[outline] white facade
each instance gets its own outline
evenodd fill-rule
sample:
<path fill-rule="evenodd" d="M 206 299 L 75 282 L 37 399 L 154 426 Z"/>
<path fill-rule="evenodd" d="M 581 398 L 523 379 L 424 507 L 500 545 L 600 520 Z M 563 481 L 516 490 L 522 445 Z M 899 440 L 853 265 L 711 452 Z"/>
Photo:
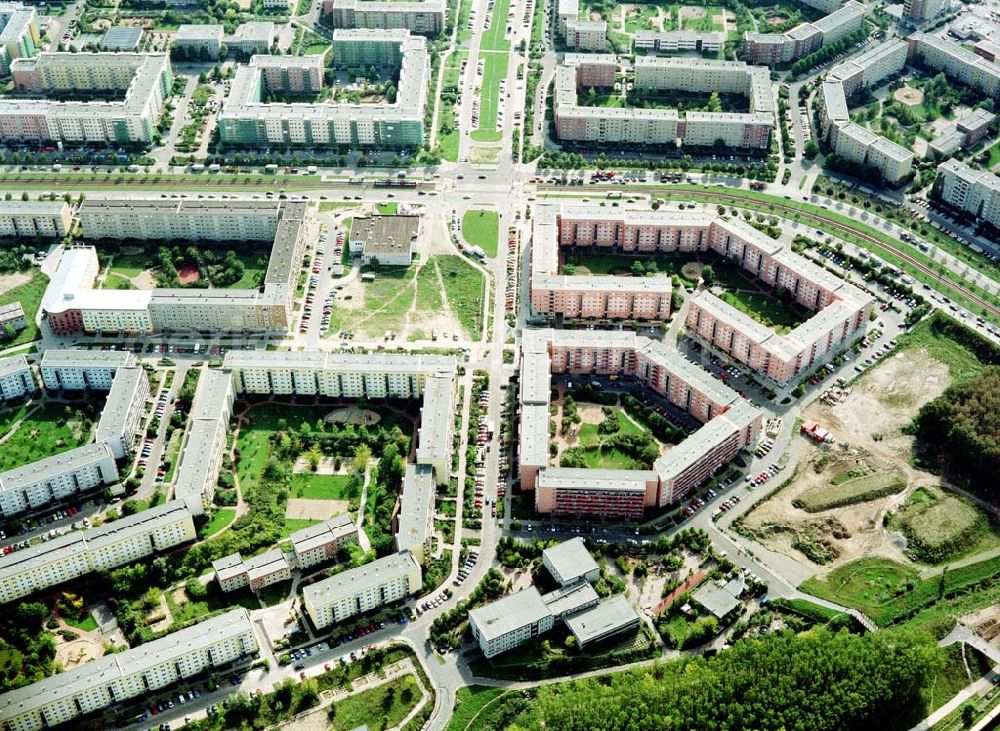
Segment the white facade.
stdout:
<path fill-rule="evenodd" d="M 70 230 L 72 218 L 69 206 L 63 201 L 6 201 L 0 209 L 0 237 L 60 238 L 66 235 Z"/>
<path fill-rule="evenodd" d="M 24 355 L 0 358 L 0 399 L 7 401 L 23 397 L 29 394 L 35 393 L 38 389 L 32 370 Z"/>
<path fill-rule="evenodd" d="M 942 201 L 960 210 L 970 213 L 979 219 L 1000 228 L 1000 177 L 986 171 L 978 171 L 961 162 L 949 159 L 938 166 L 938 179 L 935 184 L 935 189 Z"/>

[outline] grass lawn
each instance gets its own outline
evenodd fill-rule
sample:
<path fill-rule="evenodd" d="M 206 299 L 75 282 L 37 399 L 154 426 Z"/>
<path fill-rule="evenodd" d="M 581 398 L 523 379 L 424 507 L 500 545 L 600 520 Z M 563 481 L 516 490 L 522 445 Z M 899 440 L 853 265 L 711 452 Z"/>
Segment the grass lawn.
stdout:
<path fill-rule="evenodd" d="M 497 0 L 491 14 L 492 21 L 489 29 L 483 33 L 480 49 L 484 51 L 507 51 L 510 47 L 510 43 L 505 37 L 510 0 Z"/>
<path fill-rule="evenodd" d="M 0 305 L 6 305 L 15 302 L 20 302 L 25 313 L 27 327 L 16 335 L 14 339 L 2 346 L 9 347 L 34 341 L 39 338 L 40 333 L 35 321 L 39 306 L 49 281 L 49 277 L 38 270 L 32 270 L 30 281 L 6 291 L 0 294 Z"/>
<path fill-rule="evenodd" d="M 460 687 L 457 692 L 453 712 L 445 731 L 465 731 L 470 728 L 479 728 L 472 724 L 488 704 L 497 705 L 503 701 L 493 702 L 502 696 L 513 691 L 501 688 L 474 685 Z"/>
<path fill-rule="evenodd" d="M 124 278 L 116 273 L 109 272 L 106 277 L 101 286 L 102 289 L 113 290 L 132 290 L 136 288 L 129 279 Z"/>
<path fill-rule="evenodd" d="M 286 538 L 295 532 L 321 522 L 323 522 L 318 520 L 304 519 L 296 519 L 285 517 L 279 540 Z"/>
<path fill-rule="evenodd" d="M 263 281 L 264 275 L 268 266 L 271 244 L 267 244 L 263 250 L 259 247 L 253 247 L 234 250 L 244 266 L 243 274 L 237 281 L 219 288 L 230 289 L 256 289 L 260 287 Z"/>
<path fill-rule="evenodd" d="M 335 212 L 343 209 L 347 209 L 357 207 L 358 203 L 351 201 L 326 201 L 319 204 L 319 213 L 328 212 Z"/>
<path fill-rule="evenodd" d="M 207 537 L 213 535 L 231 523 L 236 514 L 236 508 L 217 508 L 214 513 L 210 521 L 206 523 L 201 534 Z"/>
<path fill-rule="evenodd" d="M 611 407 L 619 412 L 621 428 L 618 434 L 633 435 L 640 435 L 651 433 L 644 427 L 634 422 L 623 409 L 616 407 Z M 597 446 L 600 440 L 597 424 L 587 423 L 581 423 L 579 431 L 579 440 L 581 445 L 586 447 Z"/>
<path fill-rule="evenodd" d="M 88 443 L 91 436 L 91 428 L 86 428 L 72 416 L 80 404 L 46 403 L 24 420 L 21 425 L 3 444 L 0 454 L 0 471 L 4 471 L 51 456 L 59 454 Z M 65 413 L 68 407 L 70 416 Z"/>
<path fill-rule="evenodd" d="M 905 534 L 909 542 L 908 550 L 919 560 L 934 564 L 952 561 L 962 556 L 975 554 L 1000 546 L 1000 537 L 983 512 L 969 502 L 940 488 L 925 488 L 921 487 L 912 493 L 903 508 L 893 517 L 892 526 Z"/>
<path fill-rule="evenodd" d="M 96 631 L 98 628 L 98 624 L 90 612 L 87 612 L 83 619 L 79 620 L 73 617 L 62 616 L 63 621 L 67 624 L 81 631 L 88 632 Z"/>
<path fill-rule="evenodd" d="M 173 626 L 182 624 L 240 606 L 253 610 L 260 609 L 260 604 L 256 597 L 248 590 L 222 594 L 209 586 L 209 593 L 205 599 L 197 600 L 191 600 L 184 594 L 185 600 L 178 604 L 174 596 L 174 589 L 164 590 L 163 594 L 173 619 Z"/>
<path fill-rule="evenodd" d="M 855 560 L 831 571 L 825 579 L 810 578 L 801 585 L 801 589 L 816 596 L 859 609 L 874 619 L 895 602 L 900 594 L 907 591 L 907 587 L 917 581 L 917 572 L 913 569 L 888 559 L 872 557 Z"/>
<path fill-rule="evenodd" d="M 773 329 L 779 334 L 785 334 L 805 320 L 796 310 L 769 295 L 743 290 L 726 291 L 722 294 L 721 299 L 740 311 L 748 315 L 765 326 Z"/>
<path fill-rule="evenodd" d="M 382 731 L 397 726 L 419 703 L 422 695 L 416 680 L 412 674 L 401 677 L 372 689 L 363 691 L 336 703 L 329 708 L 330 730 L 335 731 L 346 731 L 364 726 L 373 731 Z"/>
<path fill-rule="evenodd" d="M 25 404 L 16 408 L 4 408 L 0 409 L 0 437 L 4 436 L 10 431 L 14 424 L 24 418 L 28 411 L 29 407 Z"/>
<path fill-rule="evenodd" d="M 376 210 L 379 215 L 397 215 L 399 206 L 398 202 L 386 202 L 384 203 L 380 203 L 376 205 Z"/>
<path fill-rule="evenodd" d="M 324 475 L 309 472 L 293 474 L 291 488 L 292 497 L 308 499 L 325 500 L 348 500 L 354 497 L 358 497 L 360 493 L 350 488 L 352 482 L 351 476 L 338 474 Z"/>
<path fill-rule="evenodd" d="M 118 275 L 123 277 L 130 278 L 137 276 L 144 270 L 152 268 L 156 265 L 155 256 L 155 252 L 123 253 L 114 253 L 111 259 L 111 263 L 109 273 Z"/>
<path fill-rule="evenodd" d="M 612 275 L 610 274 L 626 275 L 630 273 L 635 262 L 640 262 L 647 270 L 655 263 L 657 273 L 678 277 L 683 285 L 692 287 L 697 283 L 682 276 L 681 269 L 686 262 L 693 261 L 692 257 L 684 255 L 636 256 L 600 252 L 580 251 L 569 255 L 561 273 L 572 274 Z"/>
<path fill-rule="evenodd" d="M 1000 163 L 1000 141 L 989 148 L 990 157 L 987 166 L 991 170 Z"/>
<path fill-rule="evenodd" d="M 634 460 L 624 453 L 617 449 L 602 449 L 598 447 L 585 448 L 584 455 L 584 460 L 587 468 L 592 469 L 641 469 L 642 467 Z"/>
<path fill-rule="evenodd" d="M 499 215 L 497 211 L 483 210 L 468 210 L 464 215 L 462 221 L 462 235 L 468 244 L 480 247 L 490 259 L 497 255 L 499 232 Z"/>
<path fill-rule="evenodd" d="M 349 308 L 342 306 L 334 307 L 331 316 L 329 331 L 335 333 L 341 330 L 349 330 L 357 332 L 357 337 L 382 337 L 386 330 L 396 330 L 405 321 L 407 313 L 413 303 L 414 295 L 413 291 L 418 265 L 412 265 L 408 267 L 380 267 L 374 281 L 363 283 L 363 299 L 360 307 Z"/>
<path fill-rule="evenodd" d="M 248 411 L 239 432 L 236 446 L 240 451 L 240 458 L 237 467 L 241 488 L 248 489 L 256 485 L 265 467 L 269 454 L 269 447 L 272 434 L 280 430 L 282 420 L 288 429 L 299 428 L 304 424 L 311 425 L 331 411 L 329 406 L 313 405 L 261 404 L 253 407 Z"/>
<path fill-rule="evenodd" d="M 978 679 L 990 669 L 989 664 L 981 654 L 971 648 L 966 648 L 965 661 L 963 661 L 961 645 L 957 643 L 941 649 L 946 657 L 946 664 L 934 677 L 926 691 L 927 712 L 931 713 L 942 706 L 968 685 Z M 973 677 L 970 678 L 966 668 L 966 660 Z"/>
<path fill-rule="evenodd" d="M 291 587 L 291 581 L 284 581 L 262 588 L 258 593 L 260 600 L 268 607 L 278 604 L 286 600 L 289 594 Z"/>
<path fill-rule="evenodd" d="M 167 466 L 164 477 L 164 484 L 171 484 L 174 476 L 179 458 L 180 451 L 183 443 L 183 434 L 178 430 L 172 436 L 169 441 L 165 450 L 165 462 Z"/>
<path fill-rule="evenodd" d="M 457 162 L 458 158 L 460 138 L 460 133 L 456 131 L 452 131 L 447 133 L 438 135 L 437 139 L 442 157 L 449 162 Z"/>
<path fill-rule="evenodd" d="M 473 139 L 484 142 L 495 141 L 500 138 L 500 134 L 497 130 L 497 121 L 498 111 L 501 99 L 500 81 L 506 78 L 508 69 L 508 53 L 484 53 L 484 70 L 482 86 L 480 93 L 480 114 L 477 130 L 473 134 Z M 481 134 L 477 136 L 476 132 L 493 134 Z M 497 4 L 498 11 L 500 3 Z"/>
<path fill-rule="evenodd" d="M 431 259 L 439 271 L 444 287 L 449 306 L 468 335 L 474 339 L 478 339 L 483 329 L 483 301 L 485 297 L 486 278 L 483 274 L 468 263 L 463 257 L 456 255 L 437 255 Z"/>
<path fill-rule="evenodd" d="M 925 349 L 932 357 L 948 366 L 950 375 L 954 382 L 961 382 L 973 377 L 983 369 L 984 365 L 972 351 L 934 326 L 935 318 L 926 318 L 910 331 L 897 337 L 900 350 L 915 348 Z M 938 315 L 946 320 L 948 316 Z"/>

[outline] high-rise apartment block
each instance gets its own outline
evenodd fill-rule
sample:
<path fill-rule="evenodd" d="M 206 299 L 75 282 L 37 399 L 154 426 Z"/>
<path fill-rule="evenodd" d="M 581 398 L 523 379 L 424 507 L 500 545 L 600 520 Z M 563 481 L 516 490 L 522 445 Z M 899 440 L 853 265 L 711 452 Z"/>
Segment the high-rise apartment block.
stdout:
<path fill-rule="evenodd" d="M 938 166 L 934 189 L 940 200 L 952 207 L 972 215 L 977 219 L 1000 229 L 1000 177 L 987 171 L 974 170 L 966 164 L 956 160 L 947 160 Z"/>
<path fill-rule="evenodd" d="M 823 18 L 812 23 L 804 23 L 784 33 L 762 33 L 747 31 L 744 36 L 743 49 L 743 56 L 749 63 L 772 65 L 789 63 L 860 30 L 864 25 L 865 7 L 853 0 L 849 0 L 844 5 Z"/>
<path fill-rule="evenodd" d="M 445 22 L 445 3 L 441 0 L 323 0 L 321 14 L 329 18 L 329 24 L 336 29 L 401 29 L 423 35 L 437 35 L 443 31 Z"/>
<path fill-rule="evenodd" d="M 35 56 L 41 44 L 35 9 L 20 3 L 5 2 L 0 4 L 0 74 L 7 75 L 10 71 L 11 62 L 15 59 Z"/>
<path fill-rule="evenodd" d="M 64 201 L 5 201 L 0 213 L 0 238 L 14 237 L 33 238 L 60 238 L 69 233 L 72 223 L 72 215 L 68 204 Z"/>

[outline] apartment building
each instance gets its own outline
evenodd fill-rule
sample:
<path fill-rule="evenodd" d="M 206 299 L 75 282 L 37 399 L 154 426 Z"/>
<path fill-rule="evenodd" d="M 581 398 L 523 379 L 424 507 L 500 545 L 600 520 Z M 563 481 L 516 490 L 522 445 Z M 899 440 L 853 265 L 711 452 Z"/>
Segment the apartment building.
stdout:
<path fill-rule="evenodd" d="M 761 426 L 761 413 L 739 397 L 737 393 L 660 342 L 622 331 L 528 330 L 522 341 L 522 379 L 520 389 L 519 469 L 522 489 L 535 491 L 536 511 L 560 514 L 600 514 L 608 516 L 637 518 L 645 508 L 676 502 L 743 449 L 756 442 Z M 705 425 L 654 463 L 653 470 L 571 470 L 549 466 L 549 380 L 552 373 L 570 373 L 585 379 L 590 374 L 631 376 Z"/>
<path fill-rule="evenodd" d="M 0 400 L 9 401 L 22 398 L 37 392 L 38 387 L 32 370 L 24 354 L 0 358 Z"/>
<path fill-rule="evenodd" d="M 26 328 L 28 323 L 22 306 L 19 300 L 5 305 L 0 305 L 0 331 L 5 333 L 9 330 L 13 332 L 17 332 Z"/>
<path fill-rule="evenodd" d="M 35 8 L 12 2 L 0 3 L 0 74 L 9 75 L 11 62 L 15 59 L 35 56 L 41 44 Z"/>
<path fill-rule="evenodd" d="M 80 717 L 96 713 L 134 698 L 143 698 L 159 689 L 209 671 L 220 670 L 257 655 L 258 646 L 248 611 L 244 608 L 238 608 L 136 647 L 101 657 L 40 681 L 3 694 L 0 698 L 0 721 L 7 731 L 38 731 L 67 724 Z"/>
<path fill-rule="evenodd" d="M 72 225 L 72 215 L 69 205 L 64 201 L 5 201 L 0 213 L 0 238 L 14 237 L 35 238 L 60 238 L 66 236 Z"/>
<path fill-rule="evenodd" d="M 342 622 L 354 616 L 383 607 L 393 602 L 402 600 L 421 591 L 423 584 L 421 566 L 410 551 L 402 551 L 357 568 L 351 569 L 303 588 L 303 606 L 315 628 L 322 629 L 336 622 Z"/>
<path fill-rule="evenodd" d="M 105 571 L 160 553 L 197 538 L 192 513 L 183 500 L 175 500 L 85 531 L 75 531 L 9 555 L 0 566 L 0 603 L 7 603 L 94 572 Z"/>
<path fill-rule="evenodd" d="M 281 548 L 275 548 L 245 560 L 238 552 L 213 561 L 212 565 L 216 580 L 223 592 L 229 592 L 248 587 L 255 593 L 270 585 L 291 579 L 291 567 Z"/>
<path fill-rule="evenodd" d="M 416 455 L 417 463 L 433 466 L 438 484 L 447 481 L 450 469 L 456 360 L 451 356 L 325 353 L 300 351 L 292 353 L 232 350 L 225 355 L 224 368 L 232 372 L 236 392 L 242 394 L 304 395 L 351 399 L 422 398 L 421 416 Z"/>
<path fill-rule="evenodd" d="M 0 139 L 16 141 L 50 141 L 71 144 L 104 143 L 150 143 L 172 85 L 172 70 L 167 55 L 162 53 L 55 53 L 44 52 L 33 58 L 19 58 L 10 63 L 10 68 L 16 90 L 45 94 L 72 92 L 77 95 L 88 91 L 120 94 L 122 99 L 114 101 L 62 101 L 40 98 L 0 98 Z"/>
<path fill-rule="evenodd" d="M 301 529 L 290 536 L 294 564 L 302 570 L 334 559 L 339 551 L 348 544 L 358 542 L 358 529 L 347 513 L 324 522 Z"/>
<path fill-rule="evenodd" d="M 724 47 L 727 37 L 726 33 L 720 32 L 702 32 L 677 30 L 671 31 L 645 31 L 637 31 L 633 36 L 635 50 L 639 51 L 668 54 L 682 52 L 693 52 L 707 54 L 716 54 Z"/>
<path fill-rule="evenodd" d="M 114 456 L 110 446 L 103 442 L 95 442 L 0 473 L 0 515 L 7 518 L 44 507 L 54 502 L 72 498 L 118 481 L 119 475 Z"/>
<path fill-rule="evenodd" d="M 274 23 L 270 22 L 255 21 L 242 24 L 237 27 L 233 35 L 224 37 L 224 42 L 231 55 L 235 53 L 247 58 L 257 54 L 268 54 L 276 35 Z"/>
<path fill-rule="evenodd" d="M 941 163 L 937 169 L 937 176 L 933 189 L 939 199 L 950 206 L 967 213 L 1000 229 L 1000 177 L 986 171 L 975 170 L 962 162 L 952 159 Z"/>
<path fill-rule="evenodd" d="M 42 311 L 56 334 L 91 333 L 148 333 L 167 330 L 187 330 L 243 333 L 287 330 L 293 312 L 298 273 L 305 246 L 303 231 L 308 203 L 285 201 L 271 202 L 241 201 L 135 199 L 85 201 L 79 212 L 84 234 L 90 239 L 112 239 L 216 241 L 274 240 L 262 289 L 210 289 L 98 290 L 93 287 L 99 269 L 95 250 L 91 246 L 66 249 L 43 298 Z"/>
<path fill-rule="evenodd" d="M 399 69 L 396 100 L 394 104 L 310 103 L 264 103 L 264 95 L 269 92 L 291 93 L 297 91 L 279 80 L 289 77 L 265 73 L 277 64 L 286 71 L 297 64 L 304 69 L 314 67 L 320 57 L 309 58 L 254 56 L 249 65 L 238 69 L 218 119 L 220 138 L 224 144 L 237 147 L 258 147 L 278 144 L 318 146 L 339 145 L 387 148 L 415 148 L 423 142 L 424 111 L 427 101 L 430 67 L 426 38 L 402 30 L 336 29 L 332 39 L 333 64 L 337 66 L 378 66 L 391 65 Z"/>
<path fill-rule="evenodd" d="M 432 469 L 429 465 L 407 464 L 402 485 L 402 493 L 395 508 L 392 523 L 397 551 L 411 551 L 418 563 L 423 564 L 431 545 L 431 538 L 434 532 L 435 494 L 436 485 Z"/>
<path fill-rule="evenodd" d="M 928 20 L 937 16 L 943 11 L 947 4 L 944 0 L 904 0 L 903 9 L 903 16 L 911 20 L 916 21 Z"/>
<path fill-rule="evenodd" d="M 1000 66 L 979 54 L 975 53 L 952 41 L 925 33 L 919 32 L 910 36 L 908 40 L 911 59 L 922 63 L 929 68 L 943 72 L 950 78 L 964 85 L 968 86 L 993 99 L 1000 99 Z"/>
<path fill-rule="evenodd" d="M 224 30 L 223 25 L 209 24 L 203 25 L 181 24 L 174 34 L 172 48 L 179 50 L 185 58 L 204 58 L 215 60 L 219 58 L 223 44 Z"/>
<path fill-rule="evenodd" d="M 351 29 L 405 29 L 415 34 L 426 35 L 437 35 L 443 31 L 445 23 L 445 3 L 441 0 L 412 1 L 344 0 L 323 0 L 321 14 L 328 18 L 330 26 L 336 29 L 342 28 Z"/>
<path fill-rule="evenodd" d="M 634 62 L 634 89 L 659 94 L 673 90 L 710 93 L 714 91 L 746 95 L 749 100 L 749 113 L 722 113 L 688 112 L 682 117 L 676 109 L 656 109 L 593 107 L 579 105 L 579 89 L 606 88 L 614 85 L 617 62 L 614 56 L 577 54 L 565 54 L 563 63 L 556 71 L 555 94 L 555 119 L 557 135 L 563 141 L 665 145 L 712 146 L 721 141 L 725 146 L 766 150 L 774 124 L 774 103 L 767 70 L 749 67 L 741 62 L 686 58 L 663 58 L 639 55 Z"/>
<path fill-rule="evenodd" d="M 804 23 L 784 33 L 761 33 L 746 31 L 744 35 L 743 56 L 749 63 L 775 65 L 792 62 L 863 28 L 865 13 L 865 7 L 853 0 L 849 0 L 844 5 L 823 18 L 812 23 Z"/>
<path fill-rule="evenodd" d="M 552 629 L 556 621 L 536 588 L 532 586 L 469 611 L 469 625 L 472 636 L 478 643 L 484 655 L 488 658 L 492 658 Z"/>
<path fill-rule="evenodd" d="M 71 390 L 111 391 L 116 375 L 121 368 L 137 368 L 138 361 L 135 355 L 127 351 L 99 351 L 47 349 L 43 354 L 39 367 L 43 383 L 47 391 Z"/>
<path fill-rule="evenodd" d="M 566 23 L 565 42 L 568 47 L 581 51 L 594 52 L 599 52 L 605 49 L 607 41 L 607 25 L 606 21 L 571 20 Z"/>
<path fill-rule="evenodd" d="M 196 514 L 201 514 L 205 506 L 211 504 L 223 460 L 234 398 L 232 376 L 228 371 L 211 369 L 202 372 L 191 408 L 191 417 L 178 458 L 174 483 L 174 497 L 187 500 Z"/>
<path fill-rule="evenodd" d="M 136 435 L 140 432 L 147 399 L 149 395 L 149 383 L 147 373 L 142 366 L 120 367 L 116 372 L 95 432 L 95 442 L 106 443 L 110 449 L 115 459 L 122 459 L 132 454 Z"/>
<path fill-rule="evenodd" d="M 822 84 L 818 95 L 821 133 L 836 155 L 845 160 L 874 169 L 890 184 L 897 184 L 910 175 L 913 168 L 913 153 L 897 144 L 851 121 L 847 99 L 862 90 L 874 86 L 903 69 L 907 60 L 908 46 L 903 40 L 894 39 L 875 46 L 870 50 L 833 68 Z"/>

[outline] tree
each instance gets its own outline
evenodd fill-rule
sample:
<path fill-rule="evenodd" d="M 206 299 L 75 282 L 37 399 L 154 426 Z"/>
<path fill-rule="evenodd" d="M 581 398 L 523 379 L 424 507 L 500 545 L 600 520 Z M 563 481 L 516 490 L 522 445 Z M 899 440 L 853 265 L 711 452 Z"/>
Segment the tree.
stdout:
<path fill-rule="evenodd" d="M 805 146 L 803 154 L 806 159 L 812 160 L 819 154 L 820 150 L 819 146 L 814 139 L 810 139 Z"/>
<path fill-rule="evenodd" d="M 714 270 L 711 265 L 706 265 L 702 270 L 701 274 L 701 278 L 706 286 L 710 286 L 716 282 L 716 276 Z"/>
<path fill-rule="evenodd" d="M 313 473 L 317 471 L 321 460 L 323 456 L 322 452 L 317 444 L 314 444 L 305 455 L 310 469 Z"/>
<path fill-rule="evenodd" d="M 354 451 L 353 464 L 353 468 L 356 473 L 364 473 L 372 457 L 371 449 L 369 448 L 367 444 L 362 444 Z"/>
<path fill-rule="evenodd" d="M 962 706 L 961 713 L 961 718 L 963 726 L 967 728 L 972 726 L 977 714 L 977 711 L 975 705 L 971 703 L 967 703 Z"/>

